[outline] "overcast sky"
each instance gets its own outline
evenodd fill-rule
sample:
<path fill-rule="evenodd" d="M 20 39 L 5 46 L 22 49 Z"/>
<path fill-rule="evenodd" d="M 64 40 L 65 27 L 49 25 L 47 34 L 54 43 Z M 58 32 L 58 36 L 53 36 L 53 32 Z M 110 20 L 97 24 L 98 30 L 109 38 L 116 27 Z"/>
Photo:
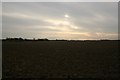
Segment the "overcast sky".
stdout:
<path fill-rule="evenodd" d="M 118 2 L 120 0 L 2 0 L 2 2 Z"/>
<path fill-rule="evenodd" d="M 2 4 L 2 8 L 3 12 L 2 15 L 3 37 L 2 35 L 3 38 L 10 37 L 14 37 L 33 38 L 39 38 L 58 39 L 118 39 L 118 3 L 116 2 L 44 2 L 3 2 Z"/>

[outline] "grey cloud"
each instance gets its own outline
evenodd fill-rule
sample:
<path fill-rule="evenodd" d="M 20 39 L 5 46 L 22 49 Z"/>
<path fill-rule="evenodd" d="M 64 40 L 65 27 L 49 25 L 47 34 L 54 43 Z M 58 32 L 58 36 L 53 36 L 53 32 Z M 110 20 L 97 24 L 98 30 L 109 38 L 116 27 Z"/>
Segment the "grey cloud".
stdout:
<path fill-rule="evenodd" d="M 20 27 L 25 26 L 26 26 L 26 27 L 38 25 L 41 26 L 51 25 L 51 24 L 42 20 L 29 19 L 25 18 L 20 18 L 16 17 L 18 18 L 14 17 L 6 16 L 2 16 L 2 21 L 3 25 L 7 25 L 8 26 L 3 26 L 3 28 L 6 27 L 13 27 L 22 26 Z"/>
<path fill-rule="evenodd" d="M 43 21 L 43 19 L 55 19 L 53 20 L 61 19 L 65 18 L 64 15 L 67 14 L 71 17 L 67 19 L 69 21 L 76 26 L 80 28 L 81 29 L 74 29 L 67 25 L 58 25 L 62 27 L 61 28 L 65 26 L 70 28 L 72 31 L 79 32 L 88 32 L 92 33 L 93 36 L 97 36 L 95 35 L 93 35 L 97 32 L 102 32 L 112 34 L 117 34 L 118 24 L 117 26 L 118 16 L 118 3 L 116 2 L 111 2 L 113 3 L 107 2 L 87 2 L 89 3 L 81 2 L 53 2 L 55 3 L 49 2 L 31 2 L 33 3 L 27 2 L 28 3 L 23 2 L 19 3 L 16 2 L 12 3 L 8 3 L 6 2 L 2 4 L 3 10 L 3 14 L 6 13 L 20 13 L 31 16 L 35 16 L 39 18 L 39 20 L 27 19 L 16 18 L 14 17 L 3 16 L 3 26 L 7 28 L 3 28 L 5 32 L 5 29 L 7 33 L 8 29 L 9 28 L 10 28 L 14 29 L 19 28 L 16 26 L 32 26 L 39 25 L 40 27 L 41 28 L 37 28 L 31 27 L 33 28 L 28 28 L 28 32 L 31 32 L 31 34 L 33 30 L 37 32 L 33 32 L 35 33 L 40 32 L 48 32 L 46 31 L 54 32 L 58 32 L 61 30 L 53 30 L 46 27 L 44 26 L 49 26 L 58 27 L 56 26 L 55 26 L 51 23 Z M 101 17 L 101 18 L 99 17 L 100 15 Z M 15 27 L 13 28 L 12 26 L 13 26 Z M 49 35 L 48 33 L 47 37 Z M 94 39 L 96 38 L 94 37 L 93 37 Z M 8 27 L 9 26 L 10 26 L 12 27 Z M 102 19 L 103 18 L 105 19 Z"/>

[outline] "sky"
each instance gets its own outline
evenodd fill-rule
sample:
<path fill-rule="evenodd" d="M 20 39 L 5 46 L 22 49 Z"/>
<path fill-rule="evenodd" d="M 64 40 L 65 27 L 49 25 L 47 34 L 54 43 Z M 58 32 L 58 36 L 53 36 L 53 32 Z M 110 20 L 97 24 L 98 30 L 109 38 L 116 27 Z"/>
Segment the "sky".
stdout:
<path fill-rule="evenodd" d="M 105 39 L 118 39 L 118 3 L 116 2 L 3 2 L 2 5 L 2 38 L 11 37 L 33 38 L 39 38 L 58 39 L 78 40 Z"/>
<path fill-rule="evenodd" d="M 118 2 L 120 0 L 0 0 L 3 2 Z"/>

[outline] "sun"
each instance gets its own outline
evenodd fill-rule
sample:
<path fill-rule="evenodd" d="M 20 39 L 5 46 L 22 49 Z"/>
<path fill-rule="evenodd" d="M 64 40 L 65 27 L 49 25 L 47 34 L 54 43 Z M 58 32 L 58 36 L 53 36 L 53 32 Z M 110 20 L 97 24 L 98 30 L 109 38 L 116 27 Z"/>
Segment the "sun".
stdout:
<path fill-rule="evenodd" d="M 69 18 L 69 15 L 67 14 L 64 15 L 65 18 Z"/>

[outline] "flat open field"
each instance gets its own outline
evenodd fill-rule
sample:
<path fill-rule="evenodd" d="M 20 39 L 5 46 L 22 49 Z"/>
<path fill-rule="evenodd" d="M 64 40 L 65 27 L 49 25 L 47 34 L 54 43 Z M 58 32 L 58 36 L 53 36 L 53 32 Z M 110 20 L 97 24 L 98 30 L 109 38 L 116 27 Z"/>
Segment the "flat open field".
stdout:
<path fill-rule="evenodd" d="M 42 77 L 55 78 L 73 77 L 77 78 L 84 78 L 91 77 L 89 78 L 104 77 L 111 77 L 115 78 L 118 77 L 118 41 L 3 41 L 3 47 L 2 45 L 3 55 L 3 78 L 40 78 Z"/>

